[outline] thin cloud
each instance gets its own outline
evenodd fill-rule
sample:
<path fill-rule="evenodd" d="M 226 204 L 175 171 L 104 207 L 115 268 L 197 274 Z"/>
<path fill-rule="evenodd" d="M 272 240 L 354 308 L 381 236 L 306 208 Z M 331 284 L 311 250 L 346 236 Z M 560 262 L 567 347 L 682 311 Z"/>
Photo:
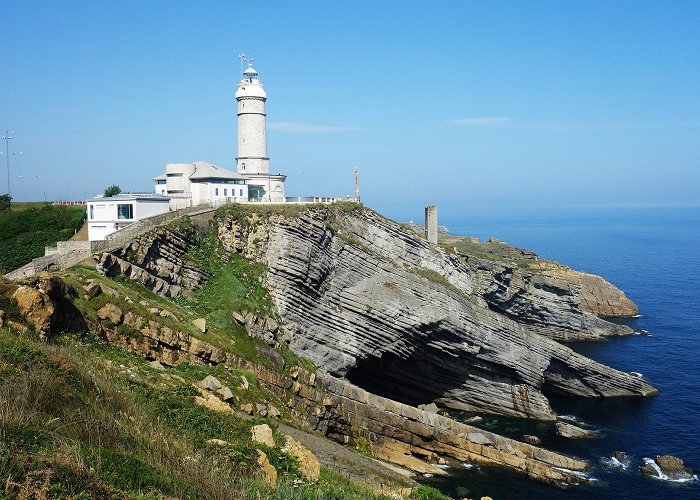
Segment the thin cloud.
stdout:
<path fill-rule="evenodd" d="M 448 121 L 449 124 L 459 126 L 475 126 L 496 125 L 504 123 L 510 120 L 506 117 L 476 117 L 474 118 L 465 118 L 452 120 Z"/>
<path fill-rule="evenodd" d="M 272 122 L 268 124 L 268 128 L 271 130 L 292 133 L 333 133 L 353 131 L 358 130 L 358 127 L 342 126 L 329 126 L 313 125 L 301 122 Z"/>

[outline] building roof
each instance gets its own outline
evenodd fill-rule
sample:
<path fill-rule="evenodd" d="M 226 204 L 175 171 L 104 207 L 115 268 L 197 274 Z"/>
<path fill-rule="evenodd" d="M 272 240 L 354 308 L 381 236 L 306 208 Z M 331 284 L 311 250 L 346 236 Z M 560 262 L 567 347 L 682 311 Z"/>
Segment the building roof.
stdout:
<path fill-rule="evenodd" d="M 154 180 L 166 180 L 167 178 L 166 174 L 161 174 L 152 178 Z"/>
<path fill-rule="evenodd" d="M 105 197 L 101 195 L 95 196 L 87 202 L 117 202 L 141 200 L 148 201 L 156 201 L 169 202 L 170 197 L 152 193 L 122 193 L 117 195 L 109 197 Z"/>
<path fill-rule="evenodd" d="M 203 161 L 196 161 L 192 163 L 195 167 L 195 170 L 193 174 L 189 176 L 189 179 L 193 181 L 208 179 L 225 179 L 229 180 L 234 179 L 246 179 L 246 177 L 242 175 L 221 167 L 216 166 L 211 163 Z"/>

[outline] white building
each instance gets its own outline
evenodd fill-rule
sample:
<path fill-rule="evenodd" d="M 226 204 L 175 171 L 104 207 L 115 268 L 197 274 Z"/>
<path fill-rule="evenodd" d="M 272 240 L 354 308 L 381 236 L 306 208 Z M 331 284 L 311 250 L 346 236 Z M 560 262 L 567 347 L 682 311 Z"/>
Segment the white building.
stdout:
<path fill-rule="evenodd" d="M 165 173 L 153 178 L 155 184 L 154 193 L 170 197 L 170 205 L 172 209 L 201 205 L 215 206 L 220 204 L 254 202 L 284 203 L 286 199 L 284 186 L 286 175 L 269 173 L 269 159 L 267 152 L 265 103 L 267 94 L 255 70 L 250 63 L 244 72 L 237 88 L 236 97 L 238 104 L 238 155 L 236 159 L 237 173 L 204 161 L 166 164 Z"/>
<path fill-rule="evenodd" d="M 238 104 L 238 141 L 237 172 L 246 177 L 249 188 L 249 200 L 266 202 L 281 203 L 285 201 L 285 195 L 284 184 L 287 176 L 279 174 L 270 174 L 267 152 L 265 103 L 267 98 L 263 83 L 251 63 L 244 72 L 237 88 L 236 97 Z"/>
<path fill-rule="evenodd" d="M 156 193 L 170 197 L 170 205 L 172 209 L 201 205 L 216 205 L 235 202 L 243 202 L 249 199 L 248 185 L 246 183 L 246 177 L 231 171 L 204 161 L 197 161 L 192 163 L 177 163 L 167 164 L 165 174 L 154 177 Z"/>
<path fill-rule="evenodd" d="M 96 197 L 87 201 L 88 229 L 88 237 L 89 241 L 104 240 L 106 236 L 139 220 L 170 211 L 169 198 L 158 194 L 139 194 L 121 194 L 110 197 Z"/>

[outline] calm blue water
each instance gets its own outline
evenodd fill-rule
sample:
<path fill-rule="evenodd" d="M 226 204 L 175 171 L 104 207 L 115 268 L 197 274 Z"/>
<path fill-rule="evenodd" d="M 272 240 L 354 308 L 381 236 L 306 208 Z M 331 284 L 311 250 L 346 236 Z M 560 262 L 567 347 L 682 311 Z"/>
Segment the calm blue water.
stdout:
<path fill-rule="evenodd" d="M 486 421 L 494 429 L 516 437 L 526 433 L 541 434 L 547 447 L 583 458 L 593 466 L 592 477 L 598 479 L 592 485 L 562 488 L 540 485 L 516 475 L 510 475 L 485 469 L 451 470 L 453 477 L 446 480 L 429 480 L 431 484 L 454 496 L 465 494 L 468 487 L 470 499 L 488 495 L 496 499 L 524 498 L 579 499 L 607 498 L 662 499 L 700 498 L 700 483 L 670 483 L 641 476 L 638 470 L 643 458 L 664 454 L 676 455 L 700 475 L 700 209 L 611 209 L 566 211 L 553 214 L 493 215 L 440 221 L 454 234 L 476 236 L 483 240 L 492 236 L 534 251 L 544 258 L 556 260 L 579 270 L 601 275 L 622 289 L 639 306 L 642 317 L 628 322 L 631 326 L 649 331 L 651 335 L 616 339 L 603 343 L 579 343 L 571 347 L 598 361 L 621 370 L 641 372 L 646 379 L 662 392 L 659 396 L 647 399 L 597 400 L 549 399 L 559 414 L 574 414 L 603 432 L 601 440 L 567 441 L 556 438 L 548 428 L 519 421 Z M 632 455 L 632 463 L 625 472 L 602 464 L 617 449 Z"/>

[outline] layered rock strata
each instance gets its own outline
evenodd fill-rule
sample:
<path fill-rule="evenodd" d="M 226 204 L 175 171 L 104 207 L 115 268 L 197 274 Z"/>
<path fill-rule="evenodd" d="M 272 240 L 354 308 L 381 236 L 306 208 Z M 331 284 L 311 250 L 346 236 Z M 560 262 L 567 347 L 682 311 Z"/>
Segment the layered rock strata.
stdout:
<path fill-rule="evenodd" d="M 300 367 L 293 367 L 285 374 L 248 361 L 201 340 L 160 325 L 130 311 L 123 311 L 110 303 L 98 311 L 99 325 L 91 325 L 100 329 L 110 343 L 138 355 L 158 361 L 166 366 L 174 366 L 186 361 L 197 364 L 224 364 L 254 372 L 260 381 L 287 405 L 298 421 L 332 439 L 344 444 L 369 443 L 371 455 L 422 473 L 442 473 L 434 464 L 445 461 L 478 463 L 509 468 L 537 480 L 554 484 L 575 484 L 584 479 L 575 473 L 588 470 L 587 463 L 569 457 L 510 439 L 425 411 L 372 394 L 348 382 L 324 373 L 312 373 Z M 128 335 L 120 324 L 139 330 L 137 335 Z"/>
<path fill-rule="evenodd" d="M 544 394 L 548 392 L 588 397 L 647 396 L 657 391 L 641 379 L 597 363 L 553 340 L 593 339 L 630 332 L 597 316 L 605 303 L 616 310 L 608 297 L 624 295 L 598 277 L 592 277 L 595 287 L 585 275 L 556 268 L 521 270 L 515 265 L 452 253 L 429 243 L 413 232 L 366 209 L 349 210 L 339 207 L 313 207 L 296 213 L 257 213 L 253 210 L 234 209 L 218 214 L 215 236 L 224 253 L 234 253 L 264 263 L 268 269 L 266 282 L 285 326 L 281 336 L 295 352 L 337 376 L 343 376 L 373 392 L 413 405 L 433 401 L 450 408 L 545 420 L 557 419 Z M 130 246 L 115 254 L 103 254 L 99 264 L 106 274 L 124 272 L 167 296 L 184 290 L 181 271 L 193 272 L 181 258 L 195 242 L 172 227 L 138 243 L 137 252 Z M 198 279 L 188 279 L 189 287 L 197 286 Z M 166 282 L 170 288 L 161 287 L 159 280 Z"/>
<path fill-rule="evenodd" d="M 192 262 L 182 257 L 197 243 L 196 231 L 163 227 L 136 238 L 121 248 L 111 252 L 105 252 L 98 256 L 97 269 L 106 276 L 123 275 L 141 283 L 155 292 L 168 297 L 173 297 L 182 294 L 187 295 L 205 283 L 208 277 L 207 273 Z"/>
<path fill-rule="evenodd" d="M 513 319 L 490 306 L 486 293 L 479 295 L 485 277 L 473 271 L 468 261 L 434 246 L 413 233 L 367 209 L 348 212 L 331 208 L 316 208 L 295 217 L 273 217 L 263 220 L 246 220 L 228 215 L 218 225 L 218 238 L 225 249 L 262 262 L 268 267 L 268 285 L 288 332 L 291 349 L 334 374 L 347 377 L 369 390 L 413 404 L 435 401 L 452 408 L 547 420 L 556 419 L 543 391 L 582 396 L 633 396 L 654 394 L 656 390 L 636 377 L 601 365 L 540 334 L 540 330 Z M 590 333 L 590 323 L 613 330 L 617 327 L 590 314 L 590 320 L 582 322 L 585 313 L 577 300 L 553 300 L 549 307 L 558 311 L 542 321 L 556 329 L 556 321 L 582 333 Z M 568 294 L 574 296 L 573 285 Z"/>

